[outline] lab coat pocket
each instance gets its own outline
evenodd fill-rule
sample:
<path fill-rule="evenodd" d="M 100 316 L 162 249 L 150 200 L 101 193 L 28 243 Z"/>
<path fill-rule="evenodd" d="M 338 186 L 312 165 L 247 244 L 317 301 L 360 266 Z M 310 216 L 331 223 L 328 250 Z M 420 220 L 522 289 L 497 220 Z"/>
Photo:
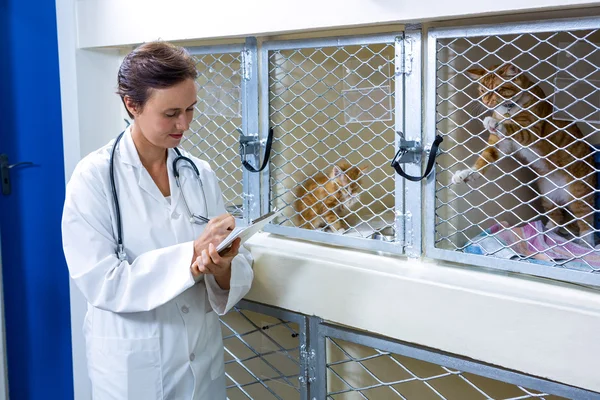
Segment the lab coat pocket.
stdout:
<path fill-rule="evenodd" d="M 133 339 L 91 337 L 88 362 L 94 400 L 109 400 L 133 399 L 156 400 L 162 399 L 162 385 L 159 338 L 157 337 Z"/>
<path fill-rule="evenodd" d="M 210 312 L 206 313 L 206 317 L 208 333 L 208 337 L 209 337 L 207 349 L 211 355 L 210 366 L 210 372 L 211 380 L 219 379 L 224 373 L 224 346 L 223 344 L 221 327 L 219 318 L 215 312 L 211 310 Z"/>

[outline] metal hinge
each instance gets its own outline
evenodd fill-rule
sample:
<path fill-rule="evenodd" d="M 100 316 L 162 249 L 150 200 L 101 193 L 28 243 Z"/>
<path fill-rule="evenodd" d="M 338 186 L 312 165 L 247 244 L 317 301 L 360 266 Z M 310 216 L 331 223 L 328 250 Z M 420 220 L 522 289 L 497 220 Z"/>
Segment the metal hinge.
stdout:
<path fill-rule="evenodd" d="M 409 36 L 402 37 L 398 36 L 395 40 L 395 68 L 396 74 L 403 74 L 408 75 L 412 72 L 413 62 L 414 39 Z"/>
<path fill-rule="evenodd" d="M 405 252 L 409 252 L 406 250 L 410 248 L 413 246 L 413 234 L 414 236 L 413 227 L 413 222 L 412 213 L 408 210 L 404 215 L 404 227 L 405 231 L 404 236 L 404 242 L 403 244 L 405 248 Z"/>
<path fill-rule="evenodd" d="M 300 383 L 303 385 L 307 385 L 313 383 L 316 379 L 316 354 L 314 349 L 309 348 L 305 345 L 300 346 L 300 359 L 304 360 L 304 369 L 302 374 L 299 378 Z"/>
<path fill-rule="evenodd" d="M 248 81 L 252 78 L 252 55 L 250 50 L 248 49 L 243 49 L 241 53 L 242 61 L 242 76 L 243 80 Z"/>
<path fill-rule="evenodd" d="M 415 234 L 413 224 L 413 216 L 410 211 L 402 212 L 396 209 L 395 214 L 395 227 L 397 234 L 396 244 L 402 246 L 405 254 L 410 257 L 419 257 L 421 254 L 416 254 L 413 248 L 415 241 Z M 405 195 L 409 195 L 408 190 Z"/>

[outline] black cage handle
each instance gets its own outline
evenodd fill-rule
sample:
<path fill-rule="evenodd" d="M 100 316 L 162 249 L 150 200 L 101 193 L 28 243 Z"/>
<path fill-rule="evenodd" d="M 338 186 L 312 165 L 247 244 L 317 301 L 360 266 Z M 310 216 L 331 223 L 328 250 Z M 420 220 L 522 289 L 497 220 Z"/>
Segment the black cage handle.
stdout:
<path fill-rule="evenodd" d="M 399 161 L 403 155 L 407 153 L 407 149 L 401 146 L 396 154 L 393 159 L 391 165 L 399 175 L 408 180 L 415 182 L 421 181 L 423 179 L 429 176 L 433 169 L 437 155 L 439 147 L 443 140 L 443 138 L 439 135 L 437 135 L 431 147 L 425 172 L 422 176 L 411 176 L 405 173 L 402 168 Z"/>
<path fill-rule="evenodd" d="M 248 152 L 249 147 L 252 151 L 249 153 L 253 155 L 255 154 L 254 147 L 256 146 L 260 146 L 260 140 L 258 140 L 256 136 L 248 136 L 244 135 L 242 131 L 238 128 L 238 132 L 240 132 L 240 155 L 243 167 L 250 172 L 254 173 L 261 172 L 265 168 L 269 161 L 272 144 L 273 136 L 273 128 L 270 128 L 265 147 L 265 153 L 262 165 L 257 169 L 249 163 L 246 159 Z"/>

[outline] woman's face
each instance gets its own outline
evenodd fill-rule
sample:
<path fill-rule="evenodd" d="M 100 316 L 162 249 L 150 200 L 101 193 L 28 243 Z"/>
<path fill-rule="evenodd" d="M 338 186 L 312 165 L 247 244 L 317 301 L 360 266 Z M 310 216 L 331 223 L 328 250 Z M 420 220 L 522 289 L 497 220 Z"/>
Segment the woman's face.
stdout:
<path fill-rule="evenodd" d="M 194 106 L 196 102 L 196 86 L 194 80 L 187 79 L 171 87 L 162 89 L 151 89 L 149 98 L 143 108 L 128 105 L 128 97 L 125 98 L 128 108 L 134 116 L 135 128 L 140 130 L 144 138 L 153 145 L 162 148 L 172 148 L 178 146 L 193 117 Z"/>

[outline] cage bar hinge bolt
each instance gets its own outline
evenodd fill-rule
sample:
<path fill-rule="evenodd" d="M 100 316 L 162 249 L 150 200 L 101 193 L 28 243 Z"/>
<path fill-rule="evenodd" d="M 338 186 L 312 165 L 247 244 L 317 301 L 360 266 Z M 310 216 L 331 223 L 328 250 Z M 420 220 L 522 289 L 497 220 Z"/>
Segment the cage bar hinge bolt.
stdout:
<path fill-rule="evenodd" d="M 413 222 L 412 213 L 408 210 L 404 215 L 404 222 L 405 230 L 404 245 L 406 249 L 408 249 L 412 248 L 413 244 L 413 234 L 414 236 L 413 227 Z M 405 250 L 405 252 L 410 252 L 406 250 Z"/>
<path fill-rule="evenodd" d="M 397 75 L 403 74 L 408 75 L 412 72 L 414 40 L 409 36 L 402 37 L 398 36 L 395 40 L 395 70 Z"/>
<path fill-rule="evenodd" d="M 299 378 L 300 384 L 306 385 L 312 383 L 316 380 L 316 354 L 314 350 L 306 347 L 305 345 L 302 345 L 300 349 L 300 359 L 305 359 L 303 374 Z"/>

